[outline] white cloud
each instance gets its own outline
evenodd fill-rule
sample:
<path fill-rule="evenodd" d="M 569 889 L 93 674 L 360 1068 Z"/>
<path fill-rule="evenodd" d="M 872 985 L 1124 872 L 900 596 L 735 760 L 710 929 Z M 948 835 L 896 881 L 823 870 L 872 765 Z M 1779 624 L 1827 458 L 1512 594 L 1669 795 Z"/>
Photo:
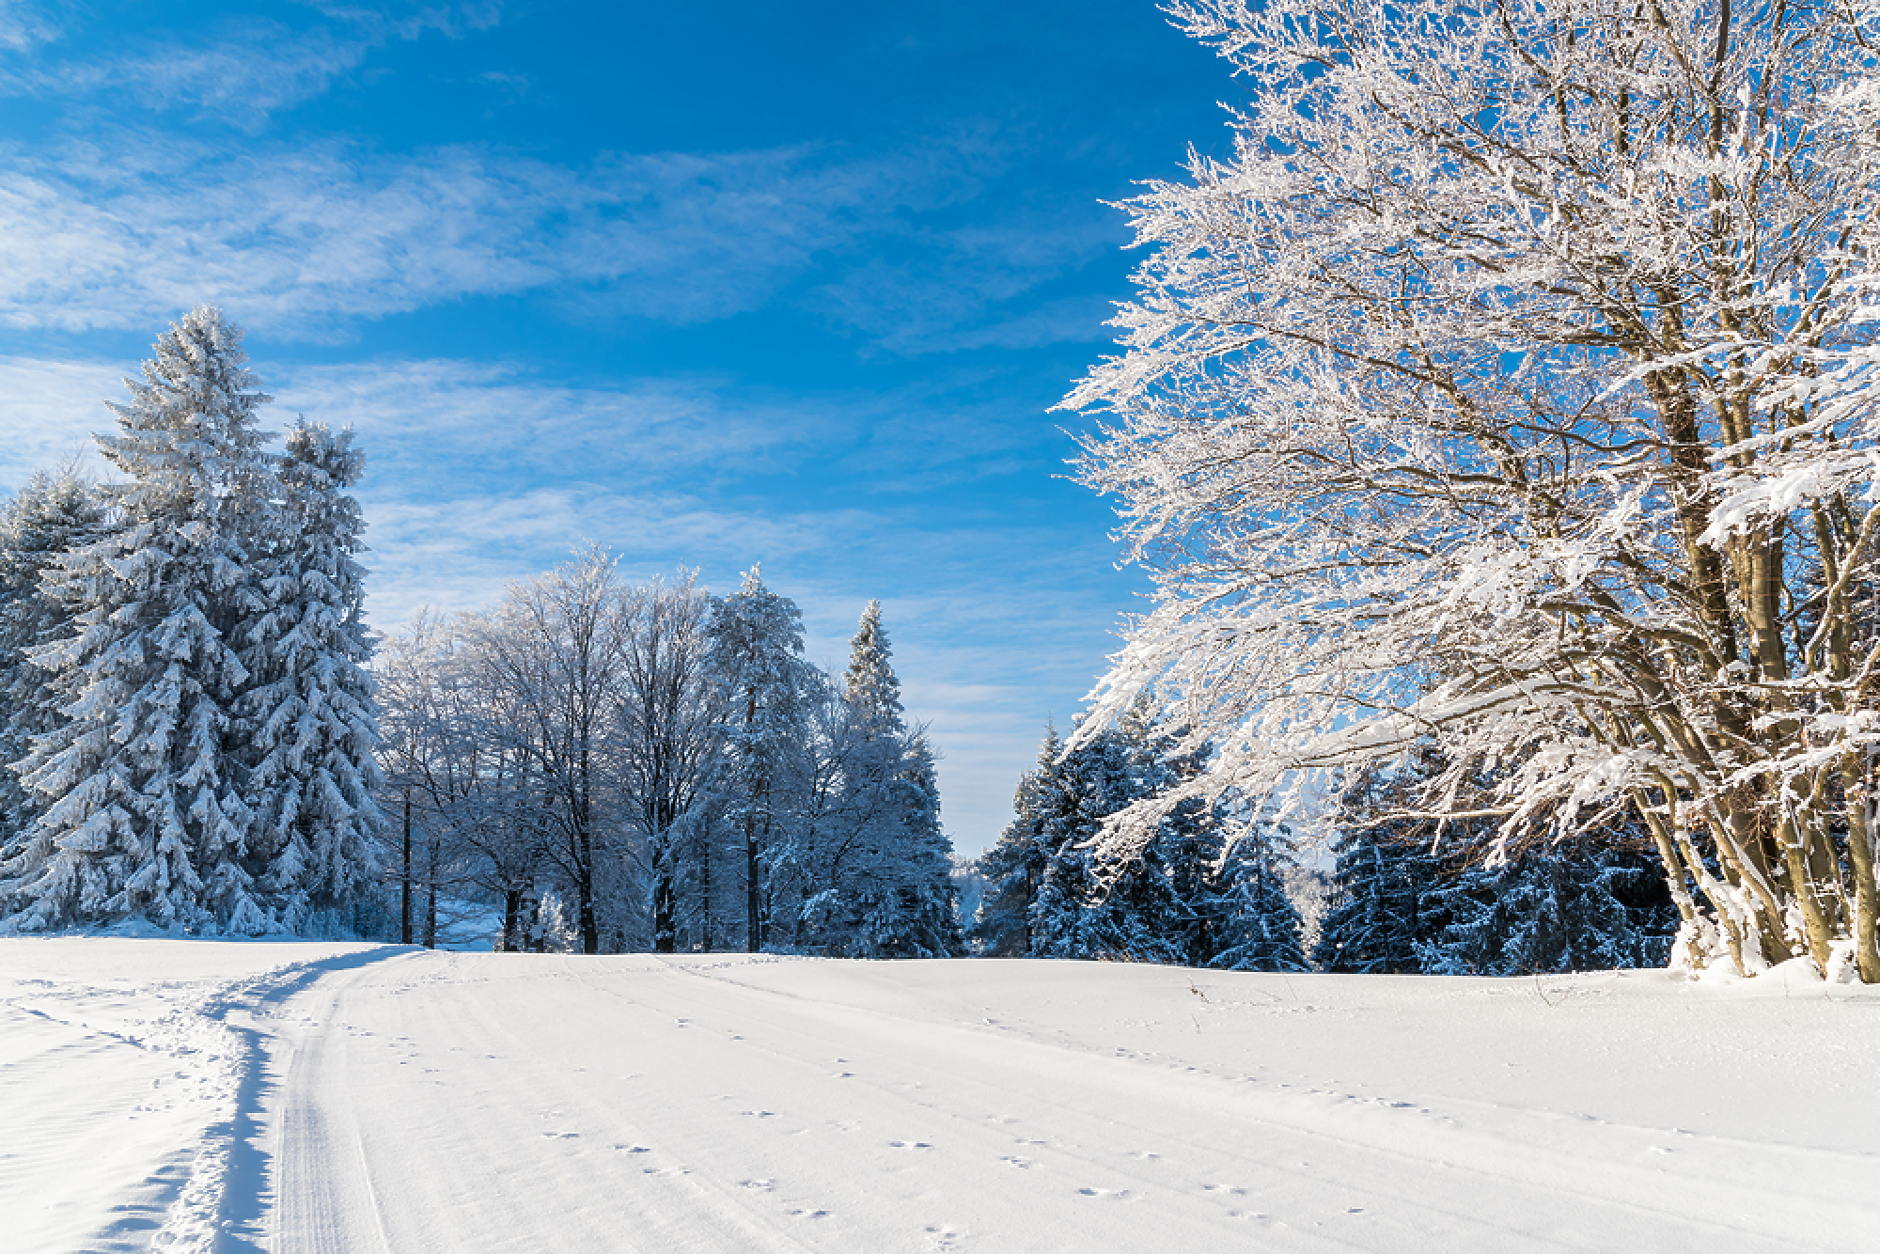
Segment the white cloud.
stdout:
<path fill-rule="evenodd" d="M 0 93 L 18 96 L 63 97 L 92 102 L 106 92 L 117 106 L 127 98 L 150 110 L 192 109 L 197 117 L 259 132 L 272 114 L 320 96 L 367 61 L 371 54 L 395 41 L 411 41 L 433 32 L 452 38 L 496 25 L 501 6 L 476 2 L 462 5 L 311 6 L 339 27 L 298 28 L 270 18 L 242 17 L 216 23 L 200 37 L 140 40 L 133 52 L 115 52 L 109 48 L 110 32 L 102 32 L 103 49 L 88 42 L 80 53 L 63 58 L 35 58 L 17 66 L 0 66 Z M 51 40 L 58 33 L 49 19 L 22 3 L 0 0 L 0 48 L 22 53 Z"/>
<path fill-rule="evenodd" d="M 125 398 L 121 381 L 127 371 L 96 363 L 11 357 L 0 357 L 0 397 L 5 397 L 0 420 L 0 489 L 15 489 L 36 469 L 50 468 L 75 459 L 94 474 L 104 469 L 91 437 L 94 432 L 109 430 L 114 420 L 102 402 Z"/>
<path fill-rule="evenodd" d="M 717 155 L 611 156 L 578 170 L 472 148 L 437 149 L 401 160 L 360 153 L 340 145 L 230 157 L 148 133 L 119 133 L 100 146 L 73 146 L 50 158 L 15 150 L 0 157 L 14 174 L 0 189 L 0 231 L 11 244 L 0 261 L 0 321 L 19 326 L 69 329 L 139 327 L 205 301 L 220 302 L 254 327 L 279 337 L 332 338 L 352 319 L 379 317 L 465 297 L 561 288 L 571 308 L 685 323 L 756 308 L 823 250 L 840 244 L 909 201 L 930 201 L 947 182 L 944 163 L 930 156 L 837 160 L 803 148 Z"/>

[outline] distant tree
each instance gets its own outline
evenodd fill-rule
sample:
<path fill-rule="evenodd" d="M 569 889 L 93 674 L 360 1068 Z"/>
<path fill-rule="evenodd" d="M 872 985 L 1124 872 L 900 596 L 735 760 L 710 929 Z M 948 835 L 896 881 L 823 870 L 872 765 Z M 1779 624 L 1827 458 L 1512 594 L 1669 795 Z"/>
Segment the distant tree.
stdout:
<path fill-rule="evenodd" d="M 1403 815 L 1404 798 L 1418 795 L 1447 768 L 1436 746 L 1427 742 L 1393 772 L 1365 771 L 1339 802 L 1336 821 L 1343 827 L 1333 893 L 1314 958 L 1329 971 L 1506 975 L 1629 967 L 1664 962 L 1678 917 L 1668 894 L 1652 876 L 1643 833 L 1623 816 L 1572 845 L 1550 848 L 1536 844 L 1497 861 L 1495 823 L 1469 811 L 1495 787 L 1492 776 L 1472 776 L 1472 790 L 1455 798 L 1456 817 L 1432 813 L 1417 819 Z"/>
<path fill-rule="evenodd" d="M 697 833 L 711 828 L 707 813 L 722 761 L 723 691 L 709 668 L 711 599 L 690 573 L 669 584 L 657 581 L 628 592 L 627 628 L 622 646 L 619 748 L 628 817 L 646 854 L 650 922 L 654 950 L 667 954 L 678 949 L 683 924 L 681 899 L 688 852 L 702 848 Z"/>
<path fill-rule="evenodd" d="M 609 846 L 624 816 L 623 771 L 619 699 L 628 650 L 630 606 L 616 575 L 616 559 L 595 548 L 575 560 L 533 581 L 512 585 L 496 611 L 472 619 L 466 633 L 474 662 L 495 706 L 496 728 L 508 751 L 527 762 L 538 797 L 537 822 L 553 835 L 544 848 L 569 891 L 582 953 L 600 953 L 603 882 L 622 852 Z"/>
<path fill-rule="evenodd" d="M 1210 930 L 1213 951 L 1201 965 L 1227 970 L 1301 972 L 1311 968 L 1301 944 L 1301 917 L 1287 893 L 1284 872 L 1295 848 L 1291 829 L 1267 812 L 1236 835 L 1230 834 L 1209 884 L 1212 900 L 1204 909 L 1215 921 Z"/>
<path fill-rule="evenodd" d="M 709 627 L 711 668 L 722 688 L 725 765 L 722 788 L 725 821 L 737 842 L 743 895 L 746 949 L 757 953 L 765 943 L 767 879 L 775 858 L 786 855 L 796 846 L 801 800 L 812 767 L 808 756 L 810 712 L 825 678 L 803 658 L 801 615 L 793 601 L 768 590 L 755 566 L 745 575 L 740 591 L 718 602 Z M 710 911 L 712 885 L 704 885 L 706 911 Z"/>
<path fill-rule="evenodd" d="M 934 756 L 922 730 L 907 725 L 878 601 L 870 601 L 861 619 L 837 700 L 828 704 L 820 739 L 819 804 L 813 805 L 801 867 L 808 875 L 802 909 L 812 942 L 822 950 L 857 957 L 941 957 L 959 953 L 961 944 L 951 869 L 951 844 L 941 827 Z"/>
<path fill-rule="evenodd" d="M 1054 849 L 1045 825 L 1046 817 L 1061 792 L 1057 774 L 1062 742 L 1054 727 L 1048 727 L 1034 768 L 1023 775 L 1016 788 L 1013 806 L 1015 816 L 978 862 L 986 883 L 970 930 L 973 943 L 984 955 L 1002 957 L 1030 956 L 1032 952 L 1031 915 Z"/>

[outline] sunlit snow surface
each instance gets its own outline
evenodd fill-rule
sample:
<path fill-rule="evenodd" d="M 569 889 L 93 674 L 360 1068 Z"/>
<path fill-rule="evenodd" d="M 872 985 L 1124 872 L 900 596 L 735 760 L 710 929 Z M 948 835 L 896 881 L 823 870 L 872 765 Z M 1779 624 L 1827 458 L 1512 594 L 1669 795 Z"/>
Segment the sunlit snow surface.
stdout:
<path fill-rule="evenodd" d="M 1142 966 L 978 961 L 882 964 L 734 956 L 592 958 L 439 953 L 361 946 L 74 938 L 0 941 L 0 1248 L 10 1251 L 245 1248 L 284 1251 L 1067 1251 L 1872 1249 L 1880 1213 L 1880 991 L 1788 979 L 1691 984 L 1656 972 L 1489 980 L 1221 974 Z"/>

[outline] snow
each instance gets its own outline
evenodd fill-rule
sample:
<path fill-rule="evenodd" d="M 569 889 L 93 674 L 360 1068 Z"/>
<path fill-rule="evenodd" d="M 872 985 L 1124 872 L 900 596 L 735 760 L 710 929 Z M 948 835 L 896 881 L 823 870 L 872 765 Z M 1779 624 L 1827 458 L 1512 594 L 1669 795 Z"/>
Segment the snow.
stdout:
<path fill-rule="evenodd" d="M 0 1203 L 9 1251 L 84 1249 L 832 1251 L 1724 1249 L 1867 1249 L 1879 1219 L 1880 989 L 1822 983 L 1797 968 L 1777 980 L 1685 980 L 1657 971 L 1500 980 L 1202 972 L 1140 965 L 988 960 L 881 963 L 727 955 L 601 957 L 443 953 L 384 946 L 73 937 L 0 941 Z"/>

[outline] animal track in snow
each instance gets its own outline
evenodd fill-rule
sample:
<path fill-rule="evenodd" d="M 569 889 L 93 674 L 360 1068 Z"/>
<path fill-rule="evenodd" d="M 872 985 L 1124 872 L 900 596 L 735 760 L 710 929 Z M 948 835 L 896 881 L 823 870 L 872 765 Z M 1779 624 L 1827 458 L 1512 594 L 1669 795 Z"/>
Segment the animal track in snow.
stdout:
<path fill-rule="evenodd" d="M 899 1149 L 924 1150 L 933 1148 L 930 1144 L 923 1142 L 913 1142 L 897 1140 L 890 1143 L 890 1147 Z"/>

